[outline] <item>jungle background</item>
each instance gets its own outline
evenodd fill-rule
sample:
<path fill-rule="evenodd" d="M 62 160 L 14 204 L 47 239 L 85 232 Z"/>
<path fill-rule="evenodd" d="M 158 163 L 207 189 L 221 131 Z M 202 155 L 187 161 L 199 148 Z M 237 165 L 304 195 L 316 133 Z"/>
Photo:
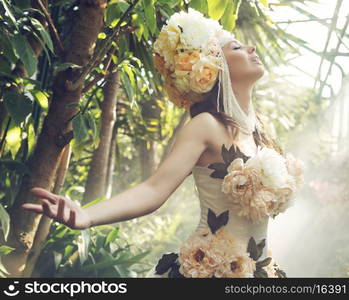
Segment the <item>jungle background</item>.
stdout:
<path fill-rule="evenodd" d="M 132 1 L 106 0 L 0 0 L 0 277 L 143 277 L 165 252 L 176 251 L 183 240 L 193 231 L 199 219 L 199 204 L 192 176 L 188 177 L 159 210 L 149 215 L 119 223 L 93 227 L 86 230 L 73 230 L 46 217 L 20 209 L 22 203 L 39 201 L 29 194 L 30 187 L 39 186 L 69 197 L 83 206 L 93 205 L 143 181 L 153 173 L 169 152 L 176 134 L 190 116 L 166 99 L 162 79 L 154 69 L 151 56 L 152 45 L 167 19 L 175 12 L 192 7 L 217 20 L 243 43 L 257 46 L 257 53 L 265 66 L 266 74 L 257 84 L 253 97 L 254 105 L 265 117 L 270 131 L 286 149 L 306 162 L 305 185 L 300 194 L 296 205 L 270 222 L 269 245 L 276 259 L 290 277 L 349 277 L 348 195 L 349 71 L 349 10 L 348 1 L 338 0 L 190 0 L 136 0 Z"/>

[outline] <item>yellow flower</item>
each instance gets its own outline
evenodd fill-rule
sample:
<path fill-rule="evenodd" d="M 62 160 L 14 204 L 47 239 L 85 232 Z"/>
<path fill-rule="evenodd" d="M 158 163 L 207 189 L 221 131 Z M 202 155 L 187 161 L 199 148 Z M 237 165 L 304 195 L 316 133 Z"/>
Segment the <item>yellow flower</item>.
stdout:
<path fill-rule="evenodd" d="M 215 83 L 218 76 L 219 68 L 215 62 L 214 58 L 204 57 L 198 61 L 195 65 L 193 65 L 192 71 L 190 74 L 190 86 L 193 91 L 198 93 L 202 93 L 207 92 L 212 89 L 212 88 Z"/>
<path fill-rule="evenodd" d="M 181 52 L 177 54 L 176 53 L 174 57 L 175 65 L 175 69 L 181 71 L 191 71 L 193 66 L 200 58 L 200 53 L 197 51 L 188 51 L 186 52 Z"/>

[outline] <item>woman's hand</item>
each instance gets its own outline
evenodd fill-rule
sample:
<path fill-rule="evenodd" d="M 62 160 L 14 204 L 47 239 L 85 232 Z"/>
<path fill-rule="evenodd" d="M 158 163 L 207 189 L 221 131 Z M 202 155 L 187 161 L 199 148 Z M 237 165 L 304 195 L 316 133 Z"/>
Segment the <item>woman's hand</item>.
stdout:
<path fill-rule="evenodd" d="M 42 188 L 36 187 L 30 190 L 31 193 L 40 198 L 44 198 L 41 204 L 26 203 L 21 206 L 24 209 L 38 213 L 42 213 L 51 218 L 73 229 L 85 229 L 91 227 L 92 224 L 90 216 L 78 205 L 71 200 L 63 196 L 54 194 Z"/>

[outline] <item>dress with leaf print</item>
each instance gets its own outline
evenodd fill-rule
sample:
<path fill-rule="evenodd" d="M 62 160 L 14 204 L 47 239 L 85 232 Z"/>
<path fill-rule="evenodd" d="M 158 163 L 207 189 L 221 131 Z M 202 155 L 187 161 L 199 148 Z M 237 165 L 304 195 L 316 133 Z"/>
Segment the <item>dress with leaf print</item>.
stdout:
<path fill-rule="evenodd" d="M 222 144 L 221 150 L 222 162 L 216 162 L 204 167 L 195 166 L 192 171 L 194 177 L 196 189 L 200 202 L 200 221 L 195 231 L 180 246 L 178 253 L 164 253 L 158 262 L 149 272 L 146 277 L 179 278 L 235 278 L 286 277 L 286 273 L 281 269 L 273 258 L 270 250 L 267 245 L 267 233 L 268 221 L 270 217 L 274 218 L 293 204 L 297 191 L 303 183 L 303 173 L 304 163 L 289 153 L 285 155 L 265 146 L 262 147 L 259 132 L 255 129 L 253 136 L 257 146 L 257 153 L 251 157 L 244 154 L 235 144 L 228 149 Z"/>

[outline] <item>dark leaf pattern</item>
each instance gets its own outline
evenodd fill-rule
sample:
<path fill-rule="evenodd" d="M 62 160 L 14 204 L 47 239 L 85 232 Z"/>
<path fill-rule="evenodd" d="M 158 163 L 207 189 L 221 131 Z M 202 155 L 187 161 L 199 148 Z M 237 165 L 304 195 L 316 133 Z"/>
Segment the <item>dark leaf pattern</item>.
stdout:
<path fill-rule="evenodd" d="M 221 151 L 221 155 L 224 162 L 215 162 L 208 165 L 208 168 L 215 170 L 210 174 L 210 177 L 215 178 L 224 179 L 224 177 L 228 174 L 227 170 L 232 161 L 237 158 L 241 158 L 245 164 L 250 157 L 252 157 L 244 154 L 237 145 L 233 144 L 231 146 L 228 150 L 225 145 L 226 144 L 222 144 Z M 260 145 L 260 141 L 257 130 L 255 129 L 253 133 L 253 137 L 255 142 L 257 146 Z"/>
<path fill-rule="evenodd" d="M 180 273 L 179 270 L 180 266 L 179 263 L 176 262 L 174 265 L 172 265 L 171 269 L 168 275 L 169 278 L 185 278 L 185 276 Z"/>
<path fill-rule="evenodd" d="M 228 210 L 224 212 L 217 216 L 216 215 L 209 207 L 208 212 L 208 214 L 207 221 L 210 229 L 213 234 L 220 228 L 225 225 L 227 224 L 229 217 L 229 212 Z"/>
<path fill-rule="evenodd" d="M 275 270 L 275 274 L 280 278 L 287 278 L 286 273 L 282 270 L 280 268 L 276 267 Z M 275 264 L 274 266 L 276 266 Z"/>
<path fill-rule="evenodd" d="M 268 257 L 263 260 L 256 263 L 256 266 L 263 267 L 268 266 L 271 261 L 272 258 L 270 257 Z"/>
<path fill-rule="evenodd" d="M 162 258 L 159 260 L 157 265 L 155 269 L 156 271 L 155 275 L 156 274 L 161 275 L 165 273 L 171 267 L 172 267 L 178 257 L 178 254 L 174 253 L 169 253 L 171 254 L 163 254 Z"/>

